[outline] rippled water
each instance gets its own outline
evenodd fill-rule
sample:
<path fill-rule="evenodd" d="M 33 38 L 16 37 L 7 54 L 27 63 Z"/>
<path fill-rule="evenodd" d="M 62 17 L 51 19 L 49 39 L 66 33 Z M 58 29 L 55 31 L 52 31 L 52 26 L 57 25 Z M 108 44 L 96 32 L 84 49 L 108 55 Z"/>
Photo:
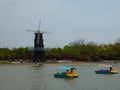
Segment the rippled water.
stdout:
<path fill-rule="evenodd" d="M 95 69 L 96 70 L 100 68 L 97 66 L 82 66 L 84 65 L 79 66 L 75 66 L 77 69 L 78 75 L 79 73 L 79 78 L 71 79 L 64 79 L 54 78 L 53 75 L 57 70 L 55 69 L 59 66 L 57 65 L 44 65 L 37 67 L 33 66 L 15 65 L 8 65 L 6 66 L 0 66 L 0 90 L 120 90 L 120 75 L 119 73 L 114 75 L 99 75 L 94 73 Z M 114 68 L 116 68 L 120 73 L 120 66 L 114 66 Z M 64 66 L 63 64 L 62 66 Z"/>

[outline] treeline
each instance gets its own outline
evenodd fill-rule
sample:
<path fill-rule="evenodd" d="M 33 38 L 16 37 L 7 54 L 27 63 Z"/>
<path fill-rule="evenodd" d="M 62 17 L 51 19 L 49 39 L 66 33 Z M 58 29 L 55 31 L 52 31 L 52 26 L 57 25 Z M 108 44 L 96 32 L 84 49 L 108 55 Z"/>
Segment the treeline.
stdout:
<path fill-rule="evenodd" d="M 119 43 L 106 45 L 98 45 L 93 43 L 83 44 L 77 43 L 73 43 L 73 44 L 65 46 L 64 47 L 63 49 L 59 48 L 51 48 L 49 52 L 46 53 L 46 57 L 49 59 L 55 59 L 60 60 L 58 59 L 63 60 L 61 59 L 67 60 L 65 59 L 69 60 L 73 60 L 86 61 L 94 61 L 109 60 L 120 60 L 120 45 Z"/>
<path fill-rule="evenodd" d="M 0 60 L 12 60 L 13 61 L 23 59 L 23 60 L 32 59 L 33 57 L 33 53 L 30 51 L 29 50 L 26 46 L 26 48 L 21 47 L 19 48 L 11 48 L 13 49 L 5 48 L 0 48 Z"/>
<path fill-rule="evenodd" d="M 87 44 L 79 42 L 74 42 L 67 45 L 62 48 L 59 47 L 55 48 L 47 48 L 47 51 L 45 53 L 46 60 L 71 60 L 88 61 L 92 61 L 109 60 L 120 60 L 120 44 L 118 43 L 105 45 L 105 44 L 98 45 L 94 43 L 87 43 Z M 0 60 L 13 60 L 11 61 L 17 60 L 21 60 L 19 59 L 26 60 L 32 60 L 33 58 L 33 52 L 28 49 L 27 47 L 25 48 L 22 47 L 18 48 L 11 48 L 13 49 L 5 48 L 0 48 Z"/>

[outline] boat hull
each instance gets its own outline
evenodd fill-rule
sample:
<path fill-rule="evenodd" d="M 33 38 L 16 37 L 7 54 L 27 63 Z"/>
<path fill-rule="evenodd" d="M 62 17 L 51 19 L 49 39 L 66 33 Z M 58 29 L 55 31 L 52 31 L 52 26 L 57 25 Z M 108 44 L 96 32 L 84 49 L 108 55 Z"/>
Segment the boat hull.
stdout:
<path fill-rule="evenodd" d="M 66 75 L 65 73 L 57 73 L 53 75 L 55 76 L 53 77 L 58 78 L 78 78 L 78 74 L 72 75 L 68 74 L 70 75 Z"/>
<path fill-rule="evenodd" d="M 117 74 L 119 72 L 115 71 L 111 71 L 111 72 L 107 70 L 99 70 L 94 72 L 97 74 Z"/>

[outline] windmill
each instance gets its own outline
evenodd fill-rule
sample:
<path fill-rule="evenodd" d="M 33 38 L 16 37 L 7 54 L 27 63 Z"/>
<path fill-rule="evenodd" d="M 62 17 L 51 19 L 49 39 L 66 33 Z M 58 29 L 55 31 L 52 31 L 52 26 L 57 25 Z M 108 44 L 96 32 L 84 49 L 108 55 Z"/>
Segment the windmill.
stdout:
<path fill-rule="evenodd" d="M 27 29 L 27 31 L 34 32 L 35 36 L 34 43 L 34 47 L 33 52 L 34 50 L 34 55 L 33 62 L 36 63 L 40 61 L 43 61 L 41 62 L 45 61 L 45 52 L 44 45 L 43 40 L 44 42 L 43 37 L 44 32 L 45 33 L 50 34 L 49 32 L 41 31 L 40 29 L 41 21 L 40 19 L 39 24 L 38 30 L 33 30 Z"/>

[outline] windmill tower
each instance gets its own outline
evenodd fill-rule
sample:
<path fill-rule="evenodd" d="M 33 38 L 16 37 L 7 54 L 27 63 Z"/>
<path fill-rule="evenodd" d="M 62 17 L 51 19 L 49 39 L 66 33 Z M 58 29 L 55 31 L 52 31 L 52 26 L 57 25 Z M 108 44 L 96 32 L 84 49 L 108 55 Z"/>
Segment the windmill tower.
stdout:
<path fill-rule="evenodd" d="M 33 62 L 36 63 L 41 61 L 42 62 L 46 61 L 45 60 L 45 50 L 44 45 L 43 34 L 45 33 L 50 34 L 50 33 L 42 31 L 40 31 L 40 29 L 41 19 L 39 22 L 39 26 L 38 30 L 26 30 L 29 31 L 34 32 L 35 36 L 34 43 L 34 47 L 33 51 L 34 53 Z"/>

